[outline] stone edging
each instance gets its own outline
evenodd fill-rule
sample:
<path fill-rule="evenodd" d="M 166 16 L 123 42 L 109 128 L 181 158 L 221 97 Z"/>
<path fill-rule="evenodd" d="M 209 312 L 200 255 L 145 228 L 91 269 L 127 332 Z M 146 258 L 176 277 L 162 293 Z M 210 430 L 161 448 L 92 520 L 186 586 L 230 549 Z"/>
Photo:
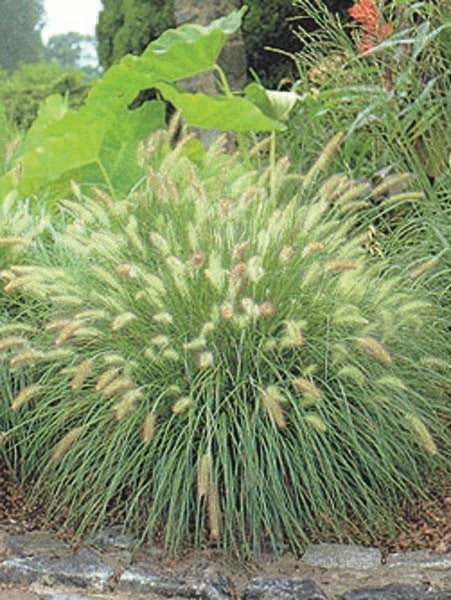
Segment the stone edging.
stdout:
<path fill-rule="evenodd" d="M 101 532 L 82 548 L 75 551 L 49 533 L 39 532 L 20 535 L 8 535 L 0 530 L 0 583 L 29 586 L 48 600 L 100 600 L 176 598 L 198 598 L 211 600 L 451 600 L 451 553 L 438 555 L 425 551 L 389 555 L 384 565 L 379 549 L 335 544 L 314 544 L 309 546 L 290 576 L 258 576 L 237 584 L 229 575 L 212 565 L 197 569 L 166 568 L 148 553 L 147 559 L 133 560 L 131 550 L 135 542 L 112 527 Z M 87 597 L 84 593 L 96 595 Z"/>

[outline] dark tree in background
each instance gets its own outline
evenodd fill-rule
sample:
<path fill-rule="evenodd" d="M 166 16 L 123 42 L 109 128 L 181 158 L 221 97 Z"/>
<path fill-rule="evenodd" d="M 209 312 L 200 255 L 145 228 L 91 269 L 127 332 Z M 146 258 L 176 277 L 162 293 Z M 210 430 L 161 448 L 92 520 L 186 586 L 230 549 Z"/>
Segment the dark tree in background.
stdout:
<path fill-rule="evenodd" d="M 43 0 L 0 0 L 0 66 L 8 72 L 12 72 L 22 63 L 30 63 L 37 62 L 43 58 L 44 49 L 41 37 L 41 30 L 45 21 L 45 13 Z"/>
<path fill-rule="evenodd" d="M 98 44 L 98 50 L 99 62 L 103 68 L 107 68 L 126 54 L 140 55 L 148 44 L 165 30 L 174 26 L 173 7 L 173 0 L 102 0 L 103 7 L 99 17 L 96 33 Z"/>

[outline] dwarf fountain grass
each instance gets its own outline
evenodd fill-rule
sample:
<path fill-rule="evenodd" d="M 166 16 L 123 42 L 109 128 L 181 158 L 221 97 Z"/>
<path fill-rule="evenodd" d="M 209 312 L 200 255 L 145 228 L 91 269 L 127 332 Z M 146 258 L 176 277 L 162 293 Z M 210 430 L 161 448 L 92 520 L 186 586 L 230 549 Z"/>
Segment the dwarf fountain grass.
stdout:
<path fill-rule="evenodd" d="M 371 260 L 356 229 L 359 211 L 344 209 L 339 199 L 355 184 L 350 180 L 341 193 L 331 186 L 332 203 L 319 168 L 293 198 L 285 195 L 286 163 L 276 168 L 274 179 L 212 149 L 204 161 L 194 165 L 176 148 L 172 151 L 164 144 L 158 173 L 149 168 L 148 177 L 116 212 L 96 194 L 83 206 L 91 216 L 76 210 L 73 217 L 86 239 L 79 249 L 72 243 L 73 223 L 54 233 L 54 244 L 34 260 L 33 273 L 39 273 L 39 295 L 33 286 L 17 286 L 8 293 L 18 307 L 33 301 L 37 328 L 5 329 L 0 359 L 18 371 L 16 384 L 1 389 L 1 416 L 9 450 L 20 454 L 26 477 L 39 476 L 35 491 L 47 499 L 50 514 L 63 512 L 79 532 L 100 525 L 114 506 L 129 529 L 148 539 L 157 536 L 172 553 L 185 544 L 212 542 L 243 557 L 269 542 L 276 551 L 285 543 L 295 550 L 311 535 L 349 539 L 357 522 L 363 537 L 371 541 L 375 526 L 383 522 L 387 532 L 395 526 L 401 499 L 427 492 L 427 476 L 436 465 L 442 467 L 449 448 L 444 425 L 450 409 L 445 400 L 446 373 L 438 366 L 445 344 L 434 310 L 409 279 L 385 273 L 385 262 Z M 62 294 L 81 298 L 81 307 L 58 301 Z M 21 360 L 24 352 L 40 353 L 36 360 Z M 20 277 L 11 267 L 4 272 Z M 356 196 L 366 199 L 363 187 Z"/>

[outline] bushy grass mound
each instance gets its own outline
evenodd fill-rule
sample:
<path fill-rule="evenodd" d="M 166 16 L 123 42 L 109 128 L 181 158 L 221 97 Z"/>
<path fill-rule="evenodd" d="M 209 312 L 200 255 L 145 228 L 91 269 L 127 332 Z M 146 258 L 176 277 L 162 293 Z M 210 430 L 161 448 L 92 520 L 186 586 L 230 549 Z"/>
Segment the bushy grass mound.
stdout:
<path fill-rule="evenodd" d="M 0 325 L 0 356 L 15 378 L 2 382 L 0 419 L 9 455 L 19 459 L 24 476 L 34 481 L 51 514 L 62 514 L 81 531 L 101 525 L 107 515 L 116 514 L 129 529 L 147 538 L 158 537 L 172 553 L 187 544 L 213 542 L 242 556 L 269 543 L 276 550 L 287 544 L 296 550 L 311 536 L 371 539 L 394 528 L 402 500 L 428 491 L 428 478 L 433 468 L 443 468 L 446 451 L 446 387 L 444 327 L 424 297 L 405 278 L 385 275 L 385 261 L 372 261 L 358 232 L 359 210 L 371 192 L 370 186 L 339 175 L 317 183 L 337 137 L 304 177 L 288 177 L 286 160 L 279 163 L 273 171 L 251 172 L 237 160 L 214 147 L 199 164 L 188 160 L 186 140 L 171 151 L 164 133 L 153 137 L 138 158 L 148 164 L 147 177 L 127 200 L 116 202 L 99 189 L 87 197 L 74 186 L 76 200 L 62 202 L 72 219 L 28 264 L 13 264 L 3 271 L 5 297 L 16 304 L 16 318 Z M 392 206 L 406 199 L 402 195 L 383 199 Z M 296 195 L 287 194 L 296 182 Z"/>

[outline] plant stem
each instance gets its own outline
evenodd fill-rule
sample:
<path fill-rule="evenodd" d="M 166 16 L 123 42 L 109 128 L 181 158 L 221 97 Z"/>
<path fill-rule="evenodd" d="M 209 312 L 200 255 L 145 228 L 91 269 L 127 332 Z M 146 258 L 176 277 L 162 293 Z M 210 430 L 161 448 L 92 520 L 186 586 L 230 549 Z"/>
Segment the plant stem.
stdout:
<path fill-rule="evenodd" d="M 222 68 L 216 63 L 214 67 L 219 75 L 224 92 L 225 96 L 229 98 L 234 97 L 231 91 L 225 74 Z M 244 160 L 246 164 L 246 166 L 250 167 L 251 163 L 248 151 L 245 145 L 242 134 L 236 131 L 236 136 L 239 149 Z"/>
<path fill-rule="evenodd" d="M 275 205 L 276 201 L 276 133 L 274 129 L 271 133 L 270 144 L 270 200 L 272 205 Z"/>
<path fill-rule="evenodd" d="M 111 197 L 115 200 L 117 199 L 116 197 L 114 188 L 110 178 L 108 174 L 101 161 L 97 160 L 96 162 L 104 178 L 110 193 Z"/>

